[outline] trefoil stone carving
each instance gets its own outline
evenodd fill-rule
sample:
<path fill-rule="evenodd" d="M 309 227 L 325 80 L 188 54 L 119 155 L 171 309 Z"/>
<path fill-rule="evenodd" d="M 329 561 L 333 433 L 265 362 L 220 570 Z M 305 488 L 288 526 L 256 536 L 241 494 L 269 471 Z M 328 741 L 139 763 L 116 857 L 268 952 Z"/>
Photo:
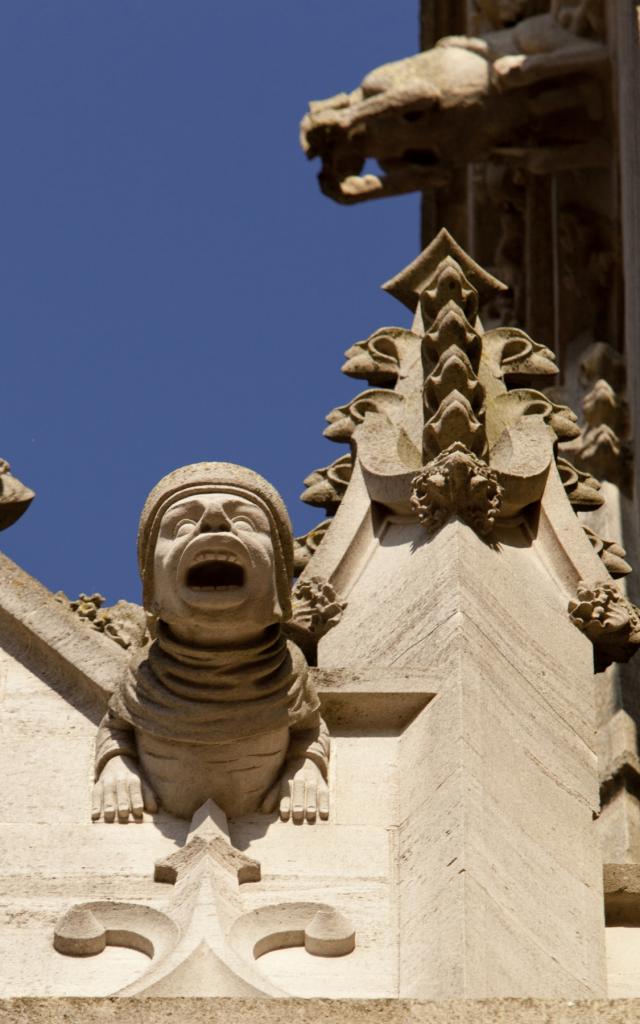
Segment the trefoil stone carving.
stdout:
<path fill-rule="evenodd" d="M 414 346 L 420 342 L 420 336 L 405 328 L 395 327 L 382 327 L 371 334 L 368 338 L 353 345 L 345 353 L 346 361 L 341 368 L 342 372 L 348 376 L 367 380 L 371 387 L 393 387 L 403 374 L 403 364 Z"/>
<path fill-rule="evenodd" d="M 600 507 L 604 504 L 604 499 L 601 493 L 601 483 L 589 473 L 580 471 L 566 459 L 558 457 L 557 462 L 558 471 L 569 500 L 575 511 L 591 511 Z"/>
<path fill-rule="evenodd" d="M 272 997 L 287 995 L 260 972 L 260 957 L 273 950 L 298 946 L 311 956 L 338 957 L 349 955 L 356 947 L 355 927 L 334 905 L 316 902 L 268 902 L 268 893 L 263 894 L 258 903 L 244 895 L 261 877 L 261 864 L 232 846 L 227 818 L 219 806 L 209 799 L 194 813 L 185 845 L 155 866 L 154 881 L 176 886 L 162 911 L 137 903 L 103 900 L 73 905 L 59 920 L 54 928 L 53 946 L 60 954 L 74 957 L 99 955 L 111 944 L 138 950 L 149 958 L 149 963 L 136 980 L 112 994 L 119 996 L 189 995 L 198 996 Z"/>

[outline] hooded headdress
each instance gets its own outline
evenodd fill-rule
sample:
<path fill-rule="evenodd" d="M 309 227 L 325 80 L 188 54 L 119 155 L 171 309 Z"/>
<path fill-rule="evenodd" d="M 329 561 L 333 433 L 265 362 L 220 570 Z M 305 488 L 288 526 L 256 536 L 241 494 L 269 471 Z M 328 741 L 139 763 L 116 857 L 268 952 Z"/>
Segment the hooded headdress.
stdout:
<path fill-rule="evenodd" d="M 282 498 L 272 485 L 254 471 L 234 464 L 221 462 L 203 462 L 182 467 L 162 478 L 148 496 L 141 515 L 138 533 L 138 564 L 143 583 L 143 603 L 146 609 L 151 607 L 154 582 L 153 556 L 161 520 L 166 510 L 177 501 L 195 494 L 217 492 L 236 494 L 255 503 L 266 513 L 270 524 L 275 558 L 276 587 L 285 622 L 291 617 L 290 591 L 293 572 L 293 550 L 292 527 Z"/>

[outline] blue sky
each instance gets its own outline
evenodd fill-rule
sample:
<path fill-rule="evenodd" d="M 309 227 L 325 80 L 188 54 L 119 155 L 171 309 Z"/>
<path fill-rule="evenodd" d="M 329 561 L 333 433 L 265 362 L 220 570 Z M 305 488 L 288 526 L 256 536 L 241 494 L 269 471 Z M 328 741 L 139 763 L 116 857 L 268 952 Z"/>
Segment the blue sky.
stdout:
<path fill-rule="evenodd" d="M 298 123 L 308 100 L 355 87 L 367 69 L 417 49 L 418 0 L 237 0 L 3 0 L 0 10 L 0 94 L 2 98 L 2 213 L 0 235 L 0 315 L 4 388 L 0 454 L 38 495 L 24 517 L 0 537 L 2 550 L 53 590 L 101 592 L 110 600 L 140 598 L 134 550 L 138 515 L 148 490 L 166 472 L 183 463 L 212 458 L 244 463 L 264 474 L 283 492 L 298 534 L 318 522 L 323 514 L 298 502 L 304 476 L 347 450 L 322 438 L 325 414 L 361 389 L 339 372 L 344 349 L 382 324 L 406 324 L 407 312 L 378 290 L 380 284 L 416 256 L 419 242 L 418 197 L 412 196 L 342 208 L 322 196 L 298 144 Z"/>

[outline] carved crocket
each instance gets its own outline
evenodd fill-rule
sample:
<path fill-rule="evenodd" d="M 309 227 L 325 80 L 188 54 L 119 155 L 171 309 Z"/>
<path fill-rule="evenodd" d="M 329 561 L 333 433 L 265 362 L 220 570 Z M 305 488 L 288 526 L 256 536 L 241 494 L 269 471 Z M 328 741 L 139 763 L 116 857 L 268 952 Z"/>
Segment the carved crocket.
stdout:
<path fill-rule="evenodd" d="M 140 520 L 138 547 L 144 606 L 152 618 L 154 639 L 135 656 L 113 695 L 98 732 L 93 817 L 124 821 L 161 806 L 169 812 L 187 819 L 208 799 L 213 799 L 229 817 L 279 808 L 282 819 L 311 820 L 328 817 L 327 769 L 330 742 L 302 652 L 281 630 L 291 615 L 290 591 L 293 563 L 293 541 L 289 519 L 283 501 L 271 485 L 251 470 L 225 463 L 201 463 L 179 469 L 165 477 L 149 495 Z"/>
<path fill-rule="evenodd" d="M 451 167 L 490 159 L 503 160 L 542 174 L 573 167 L 599 165 L 603 160 L 602 139 L 606 129 L 601 120 L 600 88 L 595 79 L 607 65 L 607 47 L 599 40 L 603 30 L 601 0 L 553 0 L 550 11 L 476 37 L 452 36 L 441 39 L 433 49 L 373 69 L 353 92 L 314 102 L 301 124 L 301 141 L 307 156 L 323 159 L 319 180 L 323 192 L 343 204 L 448 184 Z M 377 159 L 382 175 L 361 173 L 368 158 Z M 572 76 L 570 88 L 558 90 L 558 78 Z"/>

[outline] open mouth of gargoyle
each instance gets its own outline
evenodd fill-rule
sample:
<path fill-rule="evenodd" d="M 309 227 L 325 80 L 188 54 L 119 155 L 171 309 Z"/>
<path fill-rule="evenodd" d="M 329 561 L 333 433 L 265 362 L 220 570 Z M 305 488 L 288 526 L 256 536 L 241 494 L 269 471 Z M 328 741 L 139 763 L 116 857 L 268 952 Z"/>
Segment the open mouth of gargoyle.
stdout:
<path fill-rule="evenodd" d="M 213 554 L 209 552 L 201 552 L 186 573 L 186 587 L 197 590 L 219 591 L 236 590 L 243 587 L 245 582 L 245 571 L 236 556 L 228 552 Z"/>
<path fill-rule="evenodd" d="M 363 160 L 358 172 L 350 168 L 351 173 L 338 172 L 330 161 L 325 161 L 319 179 L 322 190 L 331 198 L 342 203 L 355 203 L 363 200 L 411 192 L 430 187 L 443 187 L 450 183 L 450 171 L 442 165 L 436 152 L 429 150 L 414 150 L 407 150 L 402 157 L 381 159 L 377 166 L 374 159 Z"/>

